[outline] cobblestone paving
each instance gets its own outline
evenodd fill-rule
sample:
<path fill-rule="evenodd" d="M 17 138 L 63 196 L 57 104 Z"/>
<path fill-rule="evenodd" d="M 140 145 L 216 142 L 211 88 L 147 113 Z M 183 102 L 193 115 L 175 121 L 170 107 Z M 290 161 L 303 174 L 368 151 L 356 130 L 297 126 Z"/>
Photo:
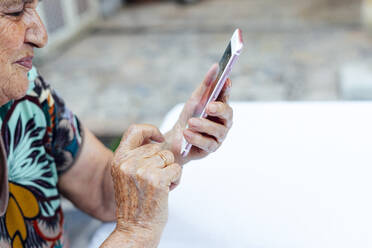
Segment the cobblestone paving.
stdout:
<path fill-rule="evenodd" d="M 144 5 L 132 5 L 121 10 L 113 16 L 94 25 L 91 31 L 72 44 L 56 58 L 46 60 L 38 67 L 43 75 L 59 92 L 84 123 L 99 136 L 118 136 L 132 123 L 149 123 L 160 125 L 164 116 L 175 104 L 185 101 L 196 86 L 200 83 L 211 64 L 218 61 L 234 29 L 239 26 L 244 32 L 245 50 L 232 73 L 233 87 L 231 101 L 331 101 L 340 99 L 339 84 L 340 69 L 346 64 L 363 61 L 372 55 L 372 37 L 363 30 L 360 23 L 360 0 L 205 0 L 198 4 L 182 7 L 170 1 L 161 1 Z M 83 226 L 97 226 L 97 222 L 69 207 L 66 216 L 68 230 L 72 239 L 72 247 L 85 247 L 92 232 Z M 80 235 L 76 235 L 75 230 L 87 230 Z"/>
<path fill-rule="evenodd" d="M 166 112 L 177 103 L 185 101 L 203 77 L 211 64 L 218 61 L 234 29 L 239 26 L 244 32 L 245 50 L 233 71 L 232 78 L 234 86 L 232 92 L 232 101 L 256 101 L 339 100 L 338 77 L 340 68 L 346 63 L 362 60 L 372 55 L 372 37 L 364 32 L 360 24 L 360 2 L 353 0 L 316 0 L 312 1 L 298 0 L 205 0 L 198 4 L 182 7 L 172 2 L 162 1 L 151 4 L 131 6 L 123 9 L 117 14 L 104 21 L 98 22 L 88 34 L 68 48 L 58 58 L 42 64 L 41 71 L 66 100 L 68 104 L 95 133 L 102 136 L 120 135 L 130 123 L 143 122 L 159 125 Z"/>

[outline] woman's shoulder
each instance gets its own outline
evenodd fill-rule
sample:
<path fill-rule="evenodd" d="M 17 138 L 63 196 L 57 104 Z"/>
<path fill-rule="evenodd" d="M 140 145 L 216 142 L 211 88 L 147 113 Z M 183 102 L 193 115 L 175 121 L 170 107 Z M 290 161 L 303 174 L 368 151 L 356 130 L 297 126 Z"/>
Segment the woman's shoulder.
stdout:
<path fill-rule="evenodd" d="M 44 79 L 36 68 L 32 68 L 28 74 L 29 82 L 29 90 L 27 94 L 28 99 L 32 97 L 42 111 L 47 125 L 47 130 L 52 144 L 51 152 L 56 160 L 58 174 L 61 174 L 72 166 L 79 153 L 83 138 L 83 131 L 80 123 L 76 116 L 69 110 L 64 101 L 52 87 Z"/>

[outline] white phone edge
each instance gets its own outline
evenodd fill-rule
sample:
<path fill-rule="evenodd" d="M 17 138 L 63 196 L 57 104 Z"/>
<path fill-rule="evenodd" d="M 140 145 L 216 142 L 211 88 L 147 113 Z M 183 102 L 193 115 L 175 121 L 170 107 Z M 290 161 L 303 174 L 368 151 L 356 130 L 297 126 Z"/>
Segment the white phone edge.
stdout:
<path fill-rule="evenodd" d="M 243 44 L 241 31 L 240 29 L 236 29 L 230 41 L 231 45 L 232 55 L 222 74 L 220 79 L 217 83 L 215 88 L 211 95 L 206 104 L 206 107 L 211 101 L 215 101 L 220 93 L 225 83 L 231 72 L 232 68 L 240 54 L 243 48 Z M 190 151 L 192 146 L 192 144 L 188 143 L 184 137 L 182 137 L 182 142 L 181 149 L 180 153 L 182 157 L 186 157 Z M 206 116 L 206 108 L 204 108 L 199 118 L 205 118 Z M 186 129 L 189 128 L 187 124 Z"/>

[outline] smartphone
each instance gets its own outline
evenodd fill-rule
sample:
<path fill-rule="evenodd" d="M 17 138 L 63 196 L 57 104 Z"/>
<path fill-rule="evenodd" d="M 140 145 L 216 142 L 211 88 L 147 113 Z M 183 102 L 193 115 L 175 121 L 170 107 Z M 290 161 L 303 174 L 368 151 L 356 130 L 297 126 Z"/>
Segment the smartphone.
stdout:
<path fill-rule="evenodd" d="M 220 94 L 226 81 L 229 76 L 233 66 L 237 60 L 243 48 L 243 41 L 241 29 L 237 29 L 234 33 L 221 59 L 219 63 L 219 72 L 217 76 L 215 81 L 206 90 L 201 100 L 197 106 L 194 112 L 192 117 L 199 118 L 207 118 L 206 110 L 206 106 L 211 102 L 216 100 Z M 191 149 L 192 145 L 186 141 L 184 137 L 183 137 L 181 149 L 180 153 L 183 157 L 187 156 Z"/>

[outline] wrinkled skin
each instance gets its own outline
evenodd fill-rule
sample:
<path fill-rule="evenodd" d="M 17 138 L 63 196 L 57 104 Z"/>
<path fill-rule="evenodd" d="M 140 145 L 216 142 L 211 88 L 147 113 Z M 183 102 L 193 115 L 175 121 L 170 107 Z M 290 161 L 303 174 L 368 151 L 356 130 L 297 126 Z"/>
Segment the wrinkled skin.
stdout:
<path fill-rule="evenodd" d="M 12 100 L 18 99 L 24 96 L 28 88 L 28 82 L 27 75 L 28 69 L 25 67 L 15 63 L 17 61 L 25 57 L 32 56 L 34 55 L 33 48 L 36 47 L 40 48 L 45 46 L 48 38 L 46 30 L 36 11 L 38 0 L 29 3 L 18 0 L 0 0 L 0 72 L 0 106 Z"/>
<path fill-rule="evenodd" d="M 181 173 L 181 168 L 178 164 L 174 163 L 174 157 L 173 153 L 167 150 L 162 150 L 162 144 L 152 142 L 150 141 L 163 142 L 164 138 L 160 132 L 156 127 L 149 125 L 132 125 L 124 135 L 121 143 L 115 153 L 112 165 L 112 175 L 114 183 L 116 204 L 117 225 L 115 230 L 108 240 L 104 243 L 102 247 L 115 247 L 120 244 L 134 245 L 132 247 L 157 247 L 163 229 L 166 223 L 168 214 L 168 197 L 170 185 L 179 180 Z"/>
<path fill-rule="evenodd" d="M 102 144 L 87 142 L 84 146 L 87 151 L 84 156 L 80 156 L 80 164 L 76 165 L 63 176 L 76 175 L 75 179 L 85 179 L 87 180 L 74 180 L 78 183 L 72 185 L 70 180 L 65 184 L 60 180 L 59 188 L 64 189 L 69 198 L 88 203 L 83 210 L 87 211 L 96 205 L 105 206 L 107 199 L 113 199 L 112 181 L 109 173 L 110 167 L 115 188 L 117 223 L 117 228 L 105 243 L 105 247 L 156 247 L 167 218 L 168 200 L 168 191 L 178 184 L 181 172 L 179 164 L 183 165 L 191 160 L 202 158 L 215 151 L 222 143 L 232 124 L 232 109 L 227 103 L 231 81 L 227 82 L 219 99 L 215 102 L 209 104 L 207 108 L 209 119 L 190 119 L 206 88 L 213 82 L 219 67 L 216 65 L 211 68 L 202 84 L 195 91 L 186 104 L 178 121 L 172 130 L 165 135 L 165 141 L 158 130 L 153 127 L 137 125 L 128 130 L 113 160 L 112 167 L 106 165 L 105 161 L 111 161 L 113 153 L 105 152 Z M 0 0 L 0 107 L 10 101 L 23 97 L 28 89 L 27 68 L 15 63 L 22 58 L 33 56 L 33 48 L 40 48 L 46 45 L 48 37 L 45 28 L 36 11 L 38 0 Z M 194 146 L 187 158 L 182 158 L 179 154 L 183 135 Z M 99 209 L 96 216 L 110 220 L 114 217 L 112 203 L 106 207 Z M 102 190 L 102 197 L 96 202 L 90 199 L 91 194 Z M 158 144 L 150 143 L 151 140 L 164 143 Z M 165 163 L 158 154 L 159 151 L 165 159 Z M 100 172 L 98 174 L 90 173 L 85 170 Z M 88 179 L 80 175 L 93 175 Z M 187 122 L 190 127 L 185 130 Z M 81 191 L 86 193 L 82 198 Z M 217 111 L 212 111 L 213 105 Z M 85 184 L 88 180 L 92 184 Z"/>

